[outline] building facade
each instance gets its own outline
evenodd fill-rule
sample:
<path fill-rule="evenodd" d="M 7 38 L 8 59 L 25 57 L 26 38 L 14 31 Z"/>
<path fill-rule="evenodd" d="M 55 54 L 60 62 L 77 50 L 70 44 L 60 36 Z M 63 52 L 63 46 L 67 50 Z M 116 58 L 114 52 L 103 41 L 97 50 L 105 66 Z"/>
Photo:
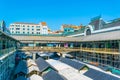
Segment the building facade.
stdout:
<path fill-rule="evenodd" d="M 63 33 L 75 32 L 76 31 L 80 29 L 81 29 L 82 25 L 81 26 L 71 25 L 63 24 L 61 27 L 61 31 L 63 31 Z"/>
<path fill-rule="evenodd" d="M 5 31 L 5 22 L 4 21 L 0 21 L 0 29 L 1 31 Z"/>
<path fill-rule="evenodd" d="M 59 52 L 61 48 L 62 52 L 63 51 L 69 48 L 71 50 L 72 47 L 74 49 L 73 54 L 74 52 L 73 56 L 81 61 L 94 65 L 100 67 L 108 69 L 111 72 L 120 75 L 120 40 L 120 19 L 116 19 L 108 22 L 103 21 L 103 19 L 99 16 L 94 18 L 93 18 L 89 24 L 90 25 L 85 26 L 78 30 L 78 32 L 73 34 L 70 33 L 70 35 L 66 37 L 37 37 L 35 35 L 33 39 L 33 36 L 15 36 L 16 39 L 23 41 L 24 46 L 26 47 L 26 46 L 30 47 L 32 46 L 29 46 L 30 42 L 33 44 L 35 44 L 35 46 L 33 46 L 32 47 L 33 50 L 33 47 L 37 47 L 35 48 L 37 49 L 42 47 L 42 49 L 45 47 L 49 47 L 53 47 L 54 51 L 57 47 Z M 64 27 L 63 30 L 65 30 Z M 46 49 L 48 50 L 49 48 L 48 48 Z M 29 42 L 27 42 L 28 40 Z M 51 48 L 49 49 L 53 49 Z M 64 50 L 62 50 L 63 48 Z M 43 42 L 40 42 L 41 41 Z"/>
<path fill-rule="evenodd" d="M 44 37 L 38 36 L 12 36 L 15 38 L 21 41 L 21 46 L 22 46 L 24 50 L 37 50 L 53 51 L 61 53 L 63 52 L 64 55 L 64 51 L 65 52 L 72 55 L 73 56 L 83 62 L 85 62 L 94 65 L 98 67 L 100 67 L 104 69 L 108 69 L 108 71 L 112 72 L 112 73 L 120 75 L 120 43 L 120 39 L 119 34 L 120 36 L 120 30 L 116 30 L 118 31 L 113 31 L 109 32 L 96 34 L 83 36 L 79 37 L 50 37 L 42 36 Z M 33 44 L 35 46 L 30 46 L 29 44 Z"/>
<path fill-rule="evenodd" d="M 101 16 L 97 16 L 97 17 L 92 18 L 90 22 L 87 26 L 85 26 L 83 30 L 78 31 L 74 34 L 66 35 L 69 37 L 77 37 L 84 36 L 88 35 L 101 33 L 113 31 L 118 30 L 120 30 L 120 18 L 115 19 L 110 21 L 104 21 Z"/>
<path fill-rule="evenodd" d="M 0 22 L 0 30 L 8 34 L 10 34 L 10 32 L 8 28 L 7 28 L 4 20 L 3 20 L 1 21 Z"/>
<path fill-rule="evenodd" d="M 12 80 L 10 78 L 15 65 L 15 53 L 17 46 L 17 40 L 16 40 L 11 37 L 7 35 L 2 31 L 0 29 L 0 80 Z"/>
<path fill-rule="evenodd" d="M 23 23 L 18 22 L 10 24 L 10 27 L 9 28 L 12 35 L 15 35 L 13 34 L 18 35 L 22 34 L 27 35 L 41 35 L 42 33 L 42 35 L 46 34 L 44 35 L 48 34 L 48 28 L 46 22 L 42 22 L 38 24 L 28 23 Z"/>

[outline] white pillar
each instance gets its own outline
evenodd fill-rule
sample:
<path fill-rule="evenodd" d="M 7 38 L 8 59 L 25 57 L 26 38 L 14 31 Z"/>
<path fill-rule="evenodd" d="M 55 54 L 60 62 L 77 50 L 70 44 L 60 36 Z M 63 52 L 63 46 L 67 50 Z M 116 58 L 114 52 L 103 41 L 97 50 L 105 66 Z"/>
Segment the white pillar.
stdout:
<path fill-rule="evenodd" d="M 33 53 L 33 59 L 35 62 L 36 58 L 36 53 Z"/>
<path fill-rule="evenodd" d="M 59 47 L 60 49 L 61 45 L 59 42 Z"/>

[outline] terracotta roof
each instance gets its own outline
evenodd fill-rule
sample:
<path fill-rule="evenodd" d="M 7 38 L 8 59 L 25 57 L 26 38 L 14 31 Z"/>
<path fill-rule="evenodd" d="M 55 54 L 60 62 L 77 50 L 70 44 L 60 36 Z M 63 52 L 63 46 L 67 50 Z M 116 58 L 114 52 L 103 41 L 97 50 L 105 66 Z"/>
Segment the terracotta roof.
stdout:
<path fill-rule="evenodd" d="M 61 26 L 63 26 L 63 28 L 70 28 L 79 29 L 83 26 L 82 25 L 78 26 L 74 25 L 69 25 L 65 24 Z"/>
<path fill-rule="evenodd" d="M 47 26 L 46 22 L 41 22 L 42 27 L 43 26 Z"/>

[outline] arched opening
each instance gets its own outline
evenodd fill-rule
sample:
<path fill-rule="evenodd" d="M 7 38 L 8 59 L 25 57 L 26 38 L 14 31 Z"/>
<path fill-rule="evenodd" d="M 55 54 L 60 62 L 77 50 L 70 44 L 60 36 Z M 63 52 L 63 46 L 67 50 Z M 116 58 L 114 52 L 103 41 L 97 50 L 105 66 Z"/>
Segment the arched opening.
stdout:
<path fill-rule="evenodd" d="M 86 35 L 91 35 L 91 30 L 89 29 L 86 30 Z"/>

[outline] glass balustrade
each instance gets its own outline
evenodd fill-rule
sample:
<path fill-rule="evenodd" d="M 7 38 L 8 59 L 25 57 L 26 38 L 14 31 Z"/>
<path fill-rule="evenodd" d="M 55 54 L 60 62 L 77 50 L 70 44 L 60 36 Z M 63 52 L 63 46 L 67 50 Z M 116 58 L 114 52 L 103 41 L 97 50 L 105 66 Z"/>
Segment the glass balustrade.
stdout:
<path fill-rule="evenodd" d="M 1 50 L 0 51 L 0 57 L 4 55 L 9 53 L 10 52 L 15 50 L 15 47 L 11 47 L 13 48 L 9 48 Z"/>

